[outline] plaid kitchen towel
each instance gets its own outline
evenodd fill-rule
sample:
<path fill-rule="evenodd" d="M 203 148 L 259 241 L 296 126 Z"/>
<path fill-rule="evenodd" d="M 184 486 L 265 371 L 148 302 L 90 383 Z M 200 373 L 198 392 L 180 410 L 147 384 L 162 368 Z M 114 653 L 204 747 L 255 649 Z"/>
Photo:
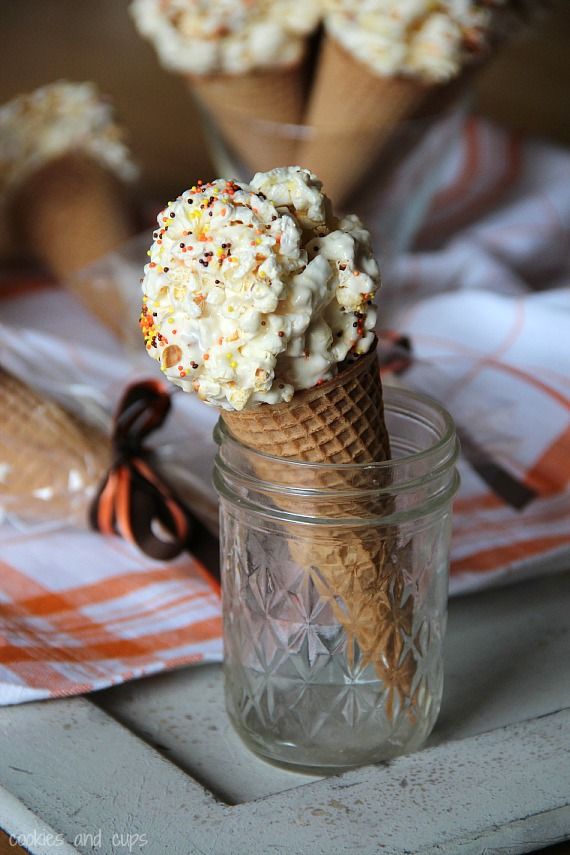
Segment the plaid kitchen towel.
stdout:
<path fill-rule="evenodd" d="M 444 184 L 421 237 L 420 248 L 385 273 L 382 322 L 405 334 L 412 346 L 400 353 L 398 381 L 439 398 L 454 415 L 464 447 L 452 553 L 451 594 L 570 566 L 570 261 L 568 251 L 570 224 L 570 155 L 543 144 L 519 141 L 486 123 L 470 120 L 448 163 Z M 49 528 L 27 528 L 6 523 L 0 531 L 0 705 L 85 692 L 183 664 L 222 660 L 220 603 L 216 587 L 204 567 L 191 555 L 168 564 L 147 559 L 122 540 L 62 527 L 61 521 Z M 62 290 L 24 281 L 20 289 L 1 287 L 0 365 L 29 380 L 61 402 L 103 420 L 110 416 L 125 385 L 156 370 L 147 356 L 126 358 L 116 342 Z M 214 451 L 211 433 L 216 414 L 186 394 L 173 395 L 173 416 L 158 441 L 181 455 L 206 503 L 216 502 L 209 480 Z"/>
<path fill-rule="evenodd" d="M 221 610 L 218 583 L 195 556 L 187 555 L 167 564 L 148 558 L 125 540 L 65 526 L 65 520 L 55 520 L 50 524 L 8 519 L 0 529 L 0 705 L 87 692 L 185 664 L 222 661 Z M 144 352 L 140 364 L 131 357 L 60 288 L 46 286 L 45 280 L 12 279 L 1 285 L 0 365 L 28 380 L 67 407 L 105 426 L 124 388 L 152 371 L 153 365 Z M 214 414 L 185 395 L 174 395 L 172 417 L 158 439 L 167 454 L 171 445 L 180 450 L 204 492 L 205 505 L 215 502 L 209 482 L 212 453 L 211 434 Z"/>
<path fill-rule="evenodd" d="M 220 602 L 217 588 L 204 568 L 191 555 L 165 565 L 147 558 L 120 538 L 104 538 L 87 531 L 58 529 L 40 532 L 3 532 L 0 567 L 0 704 L 9 704 L 49 697 L 72 695 L 105 687 L 184 664 L 221 660 Z"/>
<path fill-rule="evenodd" d="M 570 569 L 570 153 L 545 143 L 526 141 L 491 124 L 470 118 L 465 123 L 461 146 L 456 147 L 446 165 L 445 183 L 436 198 L 414 252 L 397 260 L 387 279 L 384 294 L 389 323 L 412 341 L 412 360 L 401 382 L 439 399 L 455 418 L 463 449 L 460 467 L 462 486 L 455 505 L 451 592 L 457 593 L 557 569 Z"/>

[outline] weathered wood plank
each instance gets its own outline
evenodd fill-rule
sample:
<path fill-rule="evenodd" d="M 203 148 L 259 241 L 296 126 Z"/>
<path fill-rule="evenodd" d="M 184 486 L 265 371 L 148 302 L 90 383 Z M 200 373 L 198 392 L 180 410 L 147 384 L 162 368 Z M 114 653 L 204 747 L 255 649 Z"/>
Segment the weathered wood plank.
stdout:
<path fill-rule="evenodd" d="M 197 783 L 89 701 L 78 698 L 0 709 L 0 784 L 18 799 L 42 821 L 63 834 L 67 842 L 73 842 L 79 834 L 85 837 L 74 844 L 79 852 L 93 852 L 91 836 L 101 835 L 101 851 L 109 855 L 127 852 L 126 835 L 148 835 L 156 847 L 163 838 L 170 844 L 165 849 L 145 847 L 146 852 L 186 853 L 191 851 L 192 818 L 195 813 L 205 815 L 210 807 L 217 808 L 215 799 Z"/>
<path fill-rule="evenodd" d="M 221 703 L 221 679 L 214 669 L 191 670 L 120 688 L 118 701 L 107 706 L 138 730 L 142 740 L 87 699 L 74 699 L 0 709 L 0 784 L 28 807 L 31 828 L 46 822 L 72 842 L 78 833 L 103 834 L 101 850 L 111 855 L 126 852 L 122 835 L 146 835 L 146 855 L 266 855 L 270 852 L 336 855 L 358 851 L 360 855 L 410 853 L 421 855 L 465 855 L 498 852 L 514 855 L 570 837 L 570 726 L 568 632 L 569 576 L 454 602 L 451 608 L 447 705 L 438 736 L 442 743 L 382 766 L 370 767 L 318 782 L 287 774 L 254 760 L 247 752 L 235 755 Z M 246 793 L 246 776 L 267 775 L 261 788 L 275 792 L 301 780 L 305 785 L 233 807 L 219 803 L 176 764 L 200 776 L 209 764 L 216 769 L 207 782 L 211 786 L 227 778 L 225 792 Z M 181 717 L 201 709 L 205 718 L 196 725 Z M 489 732 L 462 738 L 463 735 L 489 725 Z M 516 721 L 497 731 L 494 726 L 503 719 Z M 80 853 L 92 851 L 91 845 L 76 844 Z M 162 745 L 163 756 L 146 742 Z M 183 728 L 195 727 L 191 739 Z"/>
<path fill-rule="evenodd" d="M 208 855 L 284 853 L 288 855 L 352 855 L 355 851 L 362 855 L 403 855 L 489 855 L 494 852 L 512 855 L 570 838 L 570 708 L 544 717 L 402 757 L 385 766 L 368 767 L 236 808 L 229 818 L 218 826 L 218 835 L 207 851 Z"/>
<path fill-rule="evenodd" d="M 106 852 L 119 854 L 125 847 L 112 844 L 112 835 L 145 834 L 147 853 L 179 855 L 266 855 L 270 853 L 340 855 L 357 851 L 362 855 L 414 853 L 418 855 L 469 855 L 485 851 L 528 852 L 539 843 L 553 843 L 570 836 L 570 709 L 400 758 L 386 765 L 368 767 L 232 808 L 216 803 L 181 771 L 85 701 L 50 704 L 49 716 L 44 706 L 40 723 L 38 705 L 20 708 L 17 725 L 7 728 L 2 722 L 3 780 L 36 814 L 71 840 L 80 832 L 103 832 Z M 26 741 L 26 765 L 15 768 L 14 761 L 23 756 L 21 739 Z M 90 846 L 76 845 L 79 852 L 92 851 Z"/>
<path fill-rule="evenodd" d="M 260 760 L 247 749 L 232 727 L 224 711 L 223 675 L 219 666 L 203 666 L 141 681 L 96 695 L 94 699 L 119 720 L 229 804 L 237 804 L 280 792 L 319 779 L 280 769 Z"/>
<path fill-rule="evenodd" d="M 61 834 L 43 822 L 19 800 L 11 793 L 0 786 L 0 855 L 27 855 L 28 851 L 36 855 L 53 855 L 55 850 L 61 855 L 77 855 L 77 850 L 61 840 Z M 25 850 L 18 844 L 19 840 L 26 845 Z"/>
<path fill-rule="evenodd" d="M 451 601 L 446 649 L 446 681 L 442 712 L 429 746 L 460 739 L 570 706 L 570 573 Z M 257 759 L 242 745 L 224 713 L 222 670 L 215 666 L 188 669 L 132 683 L 96 694 L 97 703 L 232 805 L 277 793 L 316 779 L 277 769 Z"/>

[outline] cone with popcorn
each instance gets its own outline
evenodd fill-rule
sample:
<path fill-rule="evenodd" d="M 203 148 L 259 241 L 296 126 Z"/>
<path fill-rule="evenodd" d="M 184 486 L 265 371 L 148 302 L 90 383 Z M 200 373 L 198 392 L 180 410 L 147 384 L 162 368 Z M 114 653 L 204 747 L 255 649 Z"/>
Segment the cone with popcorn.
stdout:
<path fill-rule="evenodd" d="M 265 170 L 276 164 L 286 165 L 295 161 L 297 141 L 294 127 L 302 123 L 308 84 L 307 60 L 309 35 L 316 29 L 319 19 L 319 4 L 314 0 L 228 0 L 206 4 L 190 0 L 133 0 L 131 7 L 132 16 L 140 33 L 152 42 L 163 65 L 183 77 L 204 111 L 209 115 L 236 156 L 250 170 Z"/>
<path fill-rule="evenodd" d="M 145 271 L 142 323 L 147 350 L 173 382 L 220 410 L 225 429 L 243 445 L 258 452 L 254 465 L 258 479 L 271 481 L 281 460 L 334 464 L 332 468 L 310 470 L 305 487 L 331 490 L 331 498 L 317 512 L 333 519 L 370 513 L 359 498 L 332 499 L 335 491 L 346 493 L 349 464 L 382 462 L 390 457 L 389 441 L 383 417 L 381 384 L 374 346 L 375 311 L 372 302 L 379 283 L 378 267 L 371 254 L 368 234 L 356 216 L 337 220 L 316 176 L 296 166 L 257 174 L 249 185 L 219 180 L 191 188 L 163 210 Z M 295 563 L 309 573 L 319 591 L 330 599 L 334 613 L 364 664 L 372 664 L 391 693 L 401 699 L 410 697 L 415 669 L 413 656 L 405 651 L 402 639 L 413 632 L 412 598 L 407 596 L 402 568 L 395 559 L 394 535 L 374 529 L 346 531 L 339 526 L 324 543 L 317 534 L 302 541 L 291 538 L 288 549 Z M 385 491 L 375 499 L 378 513 L 388 513 L 392 498 Z M 279 508 L 294 512 L 289 499 L 279 495 L 275 500 Z"/>
<path fill-rule="evenodd" d="M 405 154 L 411 141 L 416 141 L 429 126 L 429 122 L 445 113 L 460 97 L 472 80 L 473 73 L 515 27 L 519 19 L 511 3 L 477 0 L 462 4 L 421 0 L 410 3 L 388 0 L 359 4 L 353 0 L 325 0 L 325 34 L 305 116 L 310 135 L 297 151 L 298 162 L 319 172 L 332 199 L 338 204 L 345 201 L 374 164 L 380 162 L 392 142 L 396 144 L 401 155 Z"/>
<path fill-rule="evenodd" d="M 0 109 L 0 201 L 7 228 L 18 242 L 82 300 L 90 310 L 116 329 L 117 321 L 124 313 L 124 304 L 113 282 L 105 290 L 105 302 L 114 303 L 116 311 L 102 313 L 102 293 L 89 287 L 89 281 L 75 276 L 79 271 L 124 243 L 133 233 L 125 195 L 125 185 L 137 174 L 123 139 L 123 131 L 114 120 L 110 104 L 102 98 L 92 84 L 59 82 L 20 96 Z"/>

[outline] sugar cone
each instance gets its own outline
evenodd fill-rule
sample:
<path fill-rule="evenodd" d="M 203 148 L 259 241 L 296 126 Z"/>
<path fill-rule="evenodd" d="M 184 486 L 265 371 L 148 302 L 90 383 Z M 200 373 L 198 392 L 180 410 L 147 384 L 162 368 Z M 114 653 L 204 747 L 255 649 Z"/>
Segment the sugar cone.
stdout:
<path fill-rule="evenodd" d="M 332 525 L 323 533 L 317 531 L 302 538 L 292 535 L 288 545 L 293 561 L 309 572 L 321 595 L 328 599 L 351 644 L 358 643 L 362 664 L 373 664 L 387 689 L 387 711 L 390 716 L 411 693 L 416 661 L 407 643 L 413 632 L 413 599 L 406 597 L 402 566 L 407 550 L 399 550 L 393 531 L 369 525 L 354 529 Z M 333 379 L 319 387 L 296 394 L 290 403 L 274 406 L 264 405 L 250 411 L 224 412 L 222 418 L 232 434 L 244 445 L 275 457 L 318 463 L 346 464 L 380 462 L 390 458 L 389 441 L 383 417 L 382 392 L 377 358 L 374 352 L 359 359 Z M 372 500 L 332 497 L 328 502 L 325 495 L 311 504 L 303 500 L 303 512 L 330 518 L 362 518 L 389 513 L 393 499 L 385 496 Z M 332 490 L 350 487 L 347 474 L 336 469 L 325 474 L 316 470 L 304 475 L 304 487 Z M 272 461 L 261 458 L 254 464 L 259 478 L 272 482 L 292 486 L 298 477 Z M 280 508 L 294 513 L 299 511 L 299 500 L 281 495 L 277 501 Z"/>
<path fill-rule="evenodd" d="M 47 267 L 51 273 L 75 294 L 91 313 L 116 333 L 121 334 L 125 307 L 115 283 L 108 283 L 102 300 L 101 288 L 91 289 L 88 278 L 74 276 L 77 272 L 123 243 L 131 236 L 132 230 L 125 202 L 123 188 L 118 178 L 97 161 L 80 154 L 70 153 L 50 161 L 33 173 L 17 190 L 12 201 L 12 221 L 31 253 Z"/>
<path fill-rule="evenodd" d="M 189 86 L 203 107 L 212 117 L 226 142 L 245 166 L 252 172 L 267 171 L 278 166 L 287 166 L 296 162 L 297 136 L 298 130 L 294 126 L 301 124 L 305 103 L 305 64 L 301 62 L 292 66 L 240 75 L 215 75 L 203 77 L 193 76 L 188 78 Z"/>
<path fill-rule="evenodd" d="M 112 448 L 110 439 L 100 431 L 70 414 L 56 403 L 46 398 L 0 367 L 0 404 L 3 414 L 3 424 L 0 436 L 0 508 L 25 523 L 70 522 L 81 525 L 87 525 L 89 506 L 111 464 Z M 158 455 L 154 465 L 190 509 L 211 531 L 216 531 L 218 509 L 214 504 L 180 467 Z"/>
<path fill-rule="evenodd" d="M 430 94 L 433 88 L 417 80 L 401 77 L 381 77 L 356 60 L 332 38 L 327 36 L 324 41 L 315 81 L 305 119 L 310 135 L 309 139 L 298 148 L 298 163 L 316 172 L 327 189 L 327 193 L 336 204 L 342 204 L 393 136 L 401 122 L 413 116 Z"/>
<path fill-rule="evenodd" d="M 60 521 L 85 522 L 87 507 L 111 458 L 110 441 L 96 429 L 88 427 L 66 412 L 57 404 L 44 398 L 18 379 L 0 368 L 0 399 L 3 416 L 3 424 L 0 438 L 0 504 L 10 514 L 25 522 Z"/>

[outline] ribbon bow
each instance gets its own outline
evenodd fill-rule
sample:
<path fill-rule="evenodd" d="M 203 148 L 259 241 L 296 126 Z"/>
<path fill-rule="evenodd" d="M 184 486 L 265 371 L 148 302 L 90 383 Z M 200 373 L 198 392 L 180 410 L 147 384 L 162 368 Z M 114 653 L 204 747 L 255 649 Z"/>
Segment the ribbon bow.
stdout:
<path fill-rule="evenodd" d="M 128 388 L 117 409 L 112 439 L 113 461 L 90 508 L 90 522 L 92 527 L 104 534 L 119 534 L 136 545 L 150 557 L 160 560 L 172 560 L 188 547 L 192 536 L 200 525 L 176 494 L 161 478 L 153 464 L 153 452 L 144 446 L 144 439 L 163 424 L 171 408 L 171 397 L 161 381 L 147 380 L 133 385 Z M 166 539 L 159 535 L 166 534 Z"/>

